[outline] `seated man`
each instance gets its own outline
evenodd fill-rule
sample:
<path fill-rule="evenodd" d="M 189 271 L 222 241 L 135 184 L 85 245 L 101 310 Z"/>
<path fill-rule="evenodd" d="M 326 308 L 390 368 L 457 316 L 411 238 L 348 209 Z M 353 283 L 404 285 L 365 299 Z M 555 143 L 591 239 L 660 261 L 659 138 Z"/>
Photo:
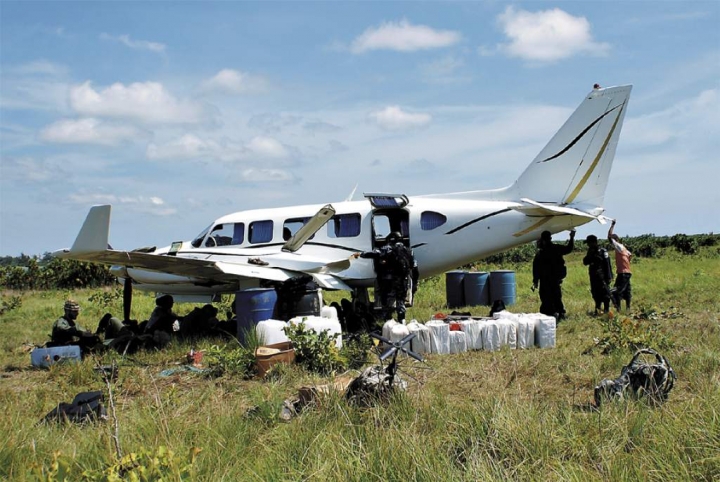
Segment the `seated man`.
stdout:
<path fill-rule="evenodd" d="M 156 306 L 151 315 L 145 328 L 145 333 L 152 334 L 158 331 L 164 332 L 171 335 L 175 330 L 174 326 L 176 322 L 179 322 L 179 318 L 172 310 L 174 303 L 173 296 L 165 294 L 156 298 Z"/>
<path fill-rule="evenodd" d="M 99 345 L 99 338 L 92 333 L 83 328 L 75 322 L 79 315 L 80 307 L 76 301 L 72 300 L 67 300 L 64 305 L 64 315 L 55 321 L 52 328 L 51 341 L 52 346 L 79 345 L 84 355 L 91 351 Z"/>

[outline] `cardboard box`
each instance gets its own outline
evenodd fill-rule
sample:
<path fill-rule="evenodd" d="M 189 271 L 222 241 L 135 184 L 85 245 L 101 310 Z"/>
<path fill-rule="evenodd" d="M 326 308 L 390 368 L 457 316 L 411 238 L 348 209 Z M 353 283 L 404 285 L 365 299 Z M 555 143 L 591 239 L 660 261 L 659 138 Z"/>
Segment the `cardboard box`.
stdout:
<path fill-rule="evenodd" d="M 295 351 L 291 341 L 258 347 L 255 352 L 258 375 L 262 378 L 271 367 L 279 363 L 286 363 L 290 364 L 295 362 Z"/>

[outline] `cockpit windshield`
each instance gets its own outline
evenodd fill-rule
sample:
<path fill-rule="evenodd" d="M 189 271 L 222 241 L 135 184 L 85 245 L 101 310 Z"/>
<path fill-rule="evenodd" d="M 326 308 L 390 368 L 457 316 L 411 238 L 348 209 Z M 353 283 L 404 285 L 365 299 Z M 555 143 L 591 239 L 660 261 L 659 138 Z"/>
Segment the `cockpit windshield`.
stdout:
<path fill-rule="evenodd" d="M 193 247 L 197 248 L 201 246 L 203 240 L 207 234 L 209 230 L 213 225 L 214 224 L 211 224 L 201 231 L 201 233 L 196 236 L 191 243 Z"/>

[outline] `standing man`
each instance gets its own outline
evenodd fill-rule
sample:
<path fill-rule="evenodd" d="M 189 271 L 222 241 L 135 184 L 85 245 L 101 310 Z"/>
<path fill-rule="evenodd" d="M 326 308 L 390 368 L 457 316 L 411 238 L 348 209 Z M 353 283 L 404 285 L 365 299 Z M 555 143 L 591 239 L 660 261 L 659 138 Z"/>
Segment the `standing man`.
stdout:
<path fill-rule="evenodd" d="M 608 239 L 613 247 L 615 253 L 617 276 L 615 283 L 615 289 L 612 298 L 617 310 L 620 311 L 621 307 L 621 302 L 624 298 L 626 302 L 626 310 L 630 309 L 632 294 L 630 281 L 631 277 L 630 262 L 633 254 L 621 243 L 621 239 L 617 235 L 613 233 L 616 220 L 613 220 L 608 232 Z"/>
<path fill-rule="evenodd" d="M 384 320 L 391 319 L 394 308 L 397 312 L 398 322 L 405 320 L 406 311 L 405 302 L 408 293 L 409 281 L 413 271 L 414 259 L 411 251 L 402 242 L 402 235 L 398 232 L 392 232 L 386 237 L 385 244 L 381 247 L 372 251 L 351 254 L 351 260 L 359 257 L 373 259 L 377 280 L 376 298 L 379 297 L 382 307 L 382 315 Z"/>
<path fill-rule="evenodd" d="M 583 258 L 583 264 L 588 266 L 588 271 L 592 296 L 595 303 L 595 314 L 597 315 L 602 304 L 604 314 L 609 312 L 610 294 L 609 284 L 612 278 L 612 269 L 610 259 L 606 249 L 599 247 L 596 235 L 590 235 L 585 238 L 588 248 L 587 255 Z"/>
<path fill-rule="evenodd" d="M 570 230 L 570 239 L 566 245 L 559 245 L 552 242 L 551 231 L 543 231 L 538 242 L 538 251 L 533 262 L 533 290 L 537 289 L 539 284 L 539 294 L 541 302 L 540 312 L 546 315 L 555 317 L 557 321 L 565 318 L 566 314 L 562 300 L 561 284 L 567 273 L 564 259 L 564 255 L 571 253 L 574 247 L 575 230 Z"/>

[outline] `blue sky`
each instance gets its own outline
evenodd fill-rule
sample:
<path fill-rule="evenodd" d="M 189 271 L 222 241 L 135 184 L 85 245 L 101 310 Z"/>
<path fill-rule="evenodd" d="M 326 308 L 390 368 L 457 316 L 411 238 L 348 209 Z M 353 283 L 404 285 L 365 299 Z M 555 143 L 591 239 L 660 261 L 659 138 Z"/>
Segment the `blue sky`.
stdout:
<path fill-rule="evenodd" d="M 341 201 L 358 185 L 356 198 L 363 192 L 402 192 L 408 195 L 496 188 L 511 184 L 596 83 L 603 85 L 635 85 L 605 199 L 606 215 L 618 219 L 617 232 L 622 235 L 720 232 L 720 169 L 720 1 L 594 2 L 4 2 L 0 3 L 0 255 L 39 254 L 71 245 L 91 204 L 113 204 L 110 241 L 119 250 L 189 239 L 220 215 L 246 209 Z M 605 228 L 595 222 L 581 228 L 580 234 L 605 234 Z"/>

